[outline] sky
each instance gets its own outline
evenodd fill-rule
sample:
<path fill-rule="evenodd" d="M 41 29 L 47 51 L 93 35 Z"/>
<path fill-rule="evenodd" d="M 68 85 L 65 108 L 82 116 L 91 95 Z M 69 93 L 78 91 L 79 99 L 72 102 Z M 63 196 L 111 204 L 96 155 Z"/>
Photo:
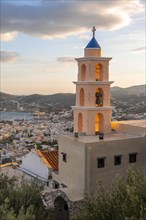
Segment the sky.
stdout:
<path fill-rule="evenodd" d="M 1 45 L 0 49 L 1 59 L 0 68 L 1 88 L 1 92 L 17 95 L 42 94 L 69 93 L 75 93 L 75 86 L 72 82 L 77 80 L 77 74 L 78 72 L 77 63 L 73 58 L 84 57 L 84 49 L 92 37 L 92 27 L 96 26 L 96 38 L 102 49 L 102 57 L 112 57 L 110 64 L 110 80 L 114 81 L 113 86 L 118 86 L 123 88 L 135 85 L 146 84 L 145 75 L 145 54 L 146 50 L 145 37 L 145 30 L 146 20 L 145 8 L 146 4 L 145 0 L 80 0 L 51 0 L 0 0 L 0 8 L 1 12 L 0 23 Z"/>

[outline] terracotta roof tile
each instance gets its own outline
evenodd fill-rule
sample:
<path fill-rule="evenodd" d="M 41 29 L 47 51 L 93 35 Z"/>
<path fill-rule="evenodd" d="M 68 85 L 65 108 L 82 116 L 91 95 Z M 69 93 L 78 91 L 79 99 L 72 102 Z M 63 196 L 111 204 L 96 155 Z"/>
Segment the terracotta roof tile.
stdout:
<path fill-rule="evenodd" d="M 49 168 L 54 170 L 58 170 L 58 151 L 45 151 L 35 150 L 37 154 L 41 159 L 45 165 Z"/>

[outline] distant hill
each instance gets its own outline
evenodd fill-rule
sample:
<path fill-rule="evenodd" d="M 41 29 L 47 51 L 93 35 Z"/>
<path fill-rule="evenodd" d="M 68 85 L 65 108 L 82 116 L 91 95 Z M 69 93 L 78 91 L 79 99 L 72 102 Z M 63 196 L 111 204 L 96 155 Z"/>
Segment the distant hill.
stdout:
<path fill-rule="evenodd" d="M 146 95 L 146 85 L 136 85 L 138 86 L 133 86 L 126 88 L 121 88 L 116 86 L 111 88 L 111 94 L 114 98 L 114 96 L 131 95 L 137 95 L 135 96 L 144 95 L 142 96 Z"/>
<path fill-rule="evenodd" d="M 123 91 L 124 89 L 120 87 L 116 86 L 112 87 L 111 86 L 111 90 L 112 92 L 117 91 Z"/>
<path fill-rule="evenodd" d="M 12 100 L 12 99 L 17 97 L 18 96 L 12 95 L 5 93 L 0 92 L 0 101 L 7 101 Z"/>
<path fill-rule="evenodd" d="M 0 100 L 1 104 L 3 101 L 4 103 L 8 102 L 8 103 L 13 100 L 18 101 L 21 103 L 25 103 L 30 104 L 34 103 L 37 104 L 42 105 L 44 104 L 57 105 L 61 107 L 69 107 L 73 105 L 74 105 L 75 101 L 75 94 L 67 93 L 61 93 L 50 95 L 43 95 L 35 94 L 24 96 L 17 96 L 4 93 L 0 92 Z"/>
<path fill-rule="evenodd" d="M 142 95 L 146 94 L 146 85 L 142 85 L 140 86 L 134 86 L 127 88 L 126 89 L 127 93 L 130 95 L 137 94 L 138 95 Z"/>
<path fill-rule="evenodd" d="M 75 94 L 67 93 L 57 93 L 59 94 L 47 95 L 40 95 L 36 94 L 28 96 L 25 96 L 22 98 L 24 102 L 29 103 L 37 103 L 41 104 L 45 103 L 52 104 L 50 103 L 55 104 L 62 104 L 67 107 L 68 106 L 73 105 L 75 102 Z"/>
<path fill-rule="evenodd" d="M 75 94 L 67 93 L 61 93 L 50 95 L 45 95 L 35 94 L 24 96 L 17 96 L 4 93 L 0 92 L 0 101 L 3 102 L 14 100 L 17 101 L 30 104 L 33 103 L 37 104 L 37 103 L 42 105 L 43 104 L 45 103 L 46 104 L 58 105 L 62 107 L 62 106 L 67 107 L 71 106 L 75 104 Z M 146 95 L 146 85 L 139 85 L 137 86 L 133 86 L 126 88 L 121 88 L 116 86 L 111 88 L 111 94 L 113 98 L 119 98 L 125 96 L 142 96 Z"/>

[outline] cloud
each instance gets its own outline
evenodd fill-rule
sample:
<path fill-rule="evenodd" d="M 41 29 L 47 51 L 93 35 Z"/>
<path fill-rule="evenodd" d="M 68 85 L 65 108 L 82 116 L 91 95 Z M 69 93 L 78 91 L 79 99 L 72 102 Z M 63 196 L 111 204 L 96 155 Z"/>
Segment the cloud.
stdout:
<path fill-rule="evenodd" d="M 35 68 L 33 69 L 34 71 L 39 73 L 42 74 L 57 74 L 58 73 L 58 69 L 54 69 L 49 67 L 47 68 Z"/>
<path fill-rule="evenodd" d="M 125 41 L 126 39 L 127 43 L 129 41 L 134 41 L 138 40 L 139 41 L 143 41 L 144 44 L 145 40 L 145 30 L 144 29 L 141 31 L 133 31 L 135 30 L 131 31 L 130 31 L 125 34 L 125 33 L 118 36 L 117 40 L 124 40 Z"/>
<path fill-rule="evenodd" d="M 131 51 L 131 53 L 135 53 L 142 52 L 146 50 L 146 47 L 139 47 L 141 48 L 136 48 Z"/>
<path fill-rule="evenodd" d="M 90 37 L 86 35 L 82 34 L 79 36 L 79 39 L 88 40 L 90 39 Z"/>
<path fill-rule="evenodd" d="M 15 52 L 7 51 L 0 51 L 0 61 L 5 63 L 6 62 L 14 62 L 19 58 L 19 54 Z"/>
<path fill-rule="evenodd" d="M 76 58 L 70 57 L 58 57 L 57 60 L 58 62 L 69 63 L 76 62 L 75 59 Z"/>
<path fill-rule="evenodd" d="M 145 21 L 146 20 L 146 16 L 141 16 L 134 19 L 138 21 L 143 21 L 144 20 Z"/>
<path fill-rule="evenodd" d="M 90 29 L 94 24 L 97 30 L 111 30 L 118 29 L 130 24 L 132 16 L 141 12 L 144 10 L 144 7 L 140 0 L 129 1 L 125 2 L 124 0 L 114 1 L 62 1 L 38 0 L 36 5 L 35 1 L 28 5 L 28 1 L 20 3 L 15 2 L 15 4 L 9 1 L 1 1 L 1 33 L 6 35 L 19 32 L 37 37 L 44 38 L 64 37 L 81 33 L 84 33 Z"/>
<path fill-rule="evenodd" d="M 6 33 L 0 33 L 0 39 L 3 41 L 8 41 L 12 40 L 16 37 L 17 33 L 18 32 L 8 32 Z"/>

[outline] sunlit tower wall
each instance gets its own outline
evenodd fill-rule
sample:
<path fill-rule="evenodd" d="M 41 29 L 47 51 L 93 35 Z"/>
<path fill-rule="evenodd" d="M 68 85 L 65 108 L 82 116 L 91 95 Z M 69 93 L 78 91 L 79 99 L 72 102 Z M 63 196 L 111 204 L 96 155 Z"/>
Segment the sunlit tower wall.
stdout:
<path fill-rule="evenodd" d="M 84 133 L 87 135 L 93 135 L 97 134 L 102 133 L 106 134 L 111 133 L 111 123 L 112 111 L 113 107 L 110 104 L 110 85 L 114 82 L 109 80 L 109 61 L 113 58 L 109 57 L 101 57 L 101 48 L 95 38 L 95 33 L 96 29 L 93 26 L 93 36 L 92 38 L 84 50 L 84 57 L 80 58 L 75 58 L 78 63 L 78 77 L 76 82 L 73 83 L 76 85 L 76 105 L 72 107 L 74 112 L 74 132 L 80 133 Z"/>

